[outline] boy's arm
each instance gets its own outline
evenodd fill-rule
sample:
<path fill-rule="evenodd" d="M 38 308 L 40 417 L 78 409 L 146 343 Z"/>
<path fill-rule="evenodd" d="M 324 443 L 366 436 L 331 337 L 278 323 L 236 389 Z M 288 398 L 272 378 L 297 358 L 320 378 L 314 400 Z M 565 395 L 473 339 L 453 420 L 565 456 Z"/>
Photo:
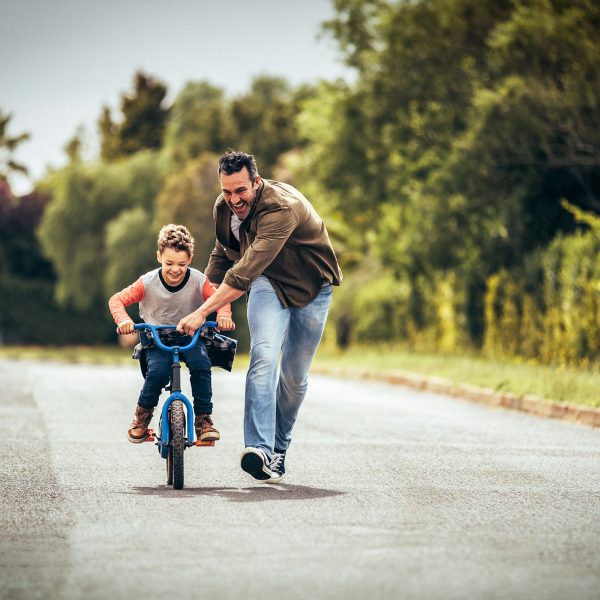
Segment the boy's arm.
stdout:
<path fill-rule="evenodd" d="M 131 333 L 134 331 L 133 326 L 133 321 L 126 312 L 125 307 L 139 302 L 144 298 L 145 292 L 144 286 L 141 277 L 136 282 L 113 295 L 109 300 L 108 305 L 114 320 L 117 325 L 119 333 Z"/>
<path fill-rule="evenodd" d="M 231 305 L 228 303 L 217 310 L 217 322 L 220 329 L 227 330 L 231 330 L 235 329 L 235 324 L 232 319 L 232 314 Z M 203 301 L 205 301 L 216 292 L 216 288 L 207 277 L 202 290 Z"/>

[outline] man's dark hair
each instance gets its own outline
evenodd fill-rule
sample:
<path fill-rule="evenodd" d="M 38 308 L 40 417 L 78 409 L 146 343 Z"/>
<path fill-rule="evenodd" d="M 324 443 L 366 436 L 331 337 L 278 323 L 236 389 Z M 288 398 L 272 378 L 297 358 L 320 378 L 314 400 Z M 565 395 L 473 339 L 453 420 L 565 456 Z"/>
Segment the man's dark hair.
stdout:
<path fill-rule="evenodd" d="M 218 170 L 218 176 L 222 173 L 229 175 L 241 171 L 245 166 L 249 173 L 252 182 L 258 174 L 256 162 L 253 155 L 237 150 L 230 149 L 219 159 Z"/>

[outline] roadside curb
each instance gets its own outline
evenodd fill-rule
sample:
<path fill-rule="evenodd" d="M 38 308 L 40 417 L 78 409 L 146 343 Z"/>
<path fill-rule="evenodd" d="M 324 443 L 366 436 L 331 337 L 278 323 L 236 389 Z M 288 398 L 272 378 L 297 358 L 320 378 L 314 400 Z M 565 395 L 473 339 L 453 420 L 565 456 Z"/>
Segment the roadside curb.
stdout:
<path fill-rule="evenodd" d="M 544 417 L 571 421 L 593 427 L 600 427 L 600 409 L 596 408 L 552 401 L 533 395 L 527 394 L 522 396 L 506 392 L 497 392 L 491 389 L 481 388 L 467 384 L 458 385 L 448 380 L 437 377 L 431 377 L 400 371 L 393 371 L 386 373 L 379 373 L 367 370 L 352 370 L 313 366 L 310 372 L 321 375 L 328 375 L 348 379 L 372 380 L 429 392 L 442 394 L 468 401 L 494 407 L 520 411 Z"/>

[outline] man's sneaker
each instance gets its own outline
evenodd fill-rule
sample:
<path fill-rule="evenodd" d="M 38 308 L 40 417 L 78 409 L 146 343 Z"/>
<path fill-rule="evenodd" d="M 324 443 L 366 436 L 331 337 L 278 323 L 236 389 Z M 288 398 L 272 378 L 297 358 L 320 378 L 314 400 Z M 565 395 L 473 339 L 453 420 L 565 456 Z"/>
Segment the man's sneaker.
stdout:
<path fill-rule="evenodd" d="M 273 474 L 269 466 L 270 460 L 264 451 L 260 449 L 252 447 L 246 447 L 242 453 L 241 458 L 241 468 L 258 480 L 264 481 L 270 479 L 273 475 Z"/>
<path fill-rule="evenodd" d="M 147 408 L 137 405 L 133 420 L 128 431 L 128 441 L 135 443 L 140 443 L 145 441 L 148 435 L 148 425 L 150 424 L 153 414 L 154 408 Z"/>
<path fill-rule="evenodd" d="M 285 452 L 280 452 L 274 451 L 271 460 L 270 464 L 270 468 L 273 474 L 271 478 L 264 481 L 267 483 L 279 483 L 284 476 L 285 472 Z"/>
<path fill-rule="evenodd" d="M 208 442 L 220 440 L 220 432 L 213 426 L 213 422 L 211 416 L 207 414 L 202 414 L 200 415 L 196 415 L 194 421 L 196 437 L 199 440 Z"/>

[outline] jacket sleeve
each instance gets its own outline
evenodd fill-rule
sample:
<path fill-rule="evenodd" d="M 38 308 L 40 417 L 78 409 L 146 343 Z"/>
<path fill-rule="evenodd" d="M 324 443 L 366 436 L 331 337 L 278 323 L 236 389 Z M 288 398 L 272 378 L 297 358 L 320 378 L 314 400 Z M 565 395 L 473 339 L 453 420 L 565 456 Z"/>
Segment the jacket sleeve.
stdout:
<path fill-rule="evenodd" d="M 216 292 L 216 289 L 207 277 L 202 289 L 202 296 L 204 301 L 205 301 Z M 231 306 L 229 303 L 217 310 L 217 317 L 226 317 L 231 318 L 232 316 Z"/>
<path fill-rule="evenodd" d="M 234 262 L 230 259 L 227 256 L 224 248 L 220 242 L 217 240 L 214 248 L 210 255 L 208 264 L 205 270 L 205 274 L 210 281 L 218 284 L 222 283 L 224 277 L 227 271 L 233 266 Z"/>
<path fill-rule="evenodd" d="M 297 226 L 298 222 L 296 215 L 291 209 L 282 206 L 260 216 L 257 222 L 257 235 L 242 257 L 225 275 L 223 281 L 230 286 L 239 290 L 247 291 L 252 281 L 266 270 L 276 257 Z"/>
<path fill-rule="evenodd" d="M 126 313 L 125 307 L 141 301 L 145 295 L 145 290 L 143 282 L 140 277 L 136 282 L 115 294 L 110 298 L 108 303 L 110 311 L 116 324 L 118 325 L 127 320 L 132 320 L 130 316 Z"/>

